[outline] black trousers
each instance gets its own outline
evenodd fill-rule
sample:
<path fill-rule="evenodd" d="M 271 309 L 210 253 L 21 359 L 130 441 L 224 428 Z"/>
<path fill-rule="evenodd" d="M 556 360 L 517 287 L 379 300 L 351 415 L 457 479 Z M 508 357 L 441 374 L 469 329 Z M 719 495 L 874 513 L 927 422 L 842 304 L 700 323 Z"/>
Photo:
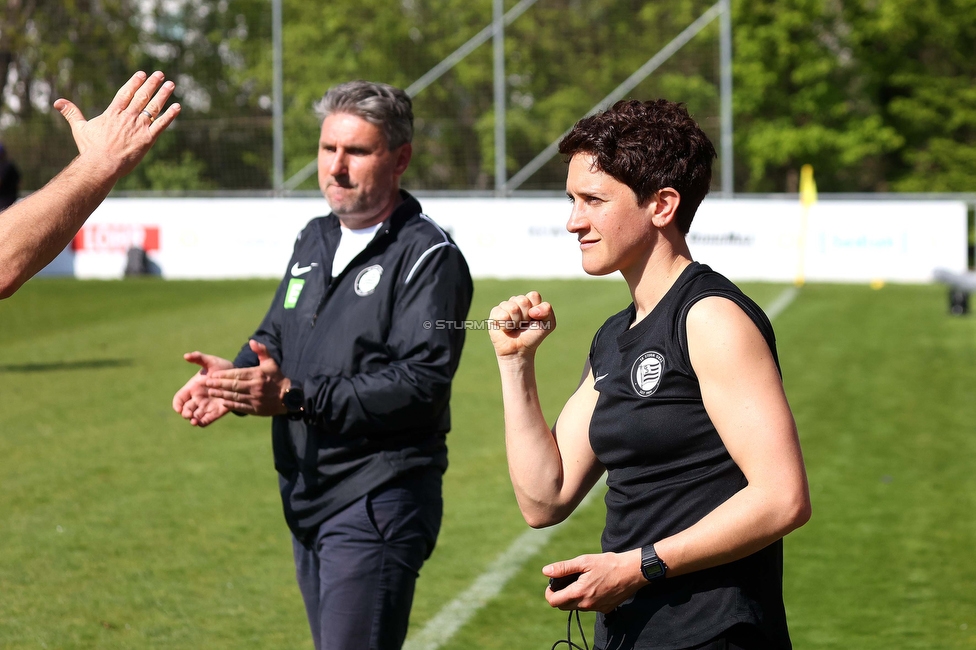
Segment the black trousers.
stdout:
<path fill-rule="evenodd" d="M 442 517 L 441 474 L 439 470 L 423 470 L 397 479 L 374 490 L 321 524 L 311 549 L 293 538 L 297 580 L 303 597 L 316 650 L 400 650 L 406 635 L 416 580 L 422 565 L 434 548 Z"/>

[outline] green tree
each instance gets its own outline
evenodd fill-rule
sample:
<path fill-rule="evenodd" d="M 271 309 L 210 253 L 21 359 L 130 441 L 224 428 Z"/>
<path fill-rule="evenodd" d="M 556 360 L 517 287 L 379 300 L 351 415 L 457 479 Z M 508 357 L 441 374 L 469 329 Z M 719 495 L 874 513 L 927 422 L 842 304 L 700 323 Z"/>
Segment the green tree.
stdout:
<path fill-rule="evenodd" d="M 883 117 L 904 139 L 904 145 L 885 161 L 888 185 L 895 191 L 973 191 L 976 184 L 976 63 L 976 3 L 972 0 L 927 0 L 919 3 L 896 0 L 862 8 L 855 41 L 859 51 L 871 57 L 872 82 L 883 108 Z"/>
<path fill-rule="evenodd" d="M 384 0 L 359 0 L 353 3 L 286 3 L 284 14 L 284 69 L 287 175 L 293 174 L 314 157 L 318 138 L 318 121 L 312 112 L 312 106 L 329 86 L 353 79 L 369 79 L 405 88 L 475 34 L 490 20 L 491 4 L 482 0 L 476 3 L 448 0 L 388 2 Z M 473 127 L 485 108 L 481 96 L 486 88 L 490 106 L 491 80 L 490 48 L 482 47 L 415 99 L 415 156 L 407 177 L 411 187 L 475 187 L 480 169 L 479 153 Z M 316 187 L 312 177 L 302 187 Z"/>
<path fill-rule="evenodd" d="M 736 189 L 740 191 L 796 191 L 800 165 L 813 164 L 822 191 L 969 191 L 976 172 L 976 0 L 737 0 L 733 1 Z M 271 189 L 271 0 L 5 0 L 0 11 L 0 134 L 24 171 L 28 189 L 44 183 L 75 154 L 69 131 L 49 105 L 58 96 L 70 97 L 89 115 L 101 112 L 134 69 L 162 69 L 176 82 L 183 113 L 139 170 L 119 185 L 121 189 Z M 710 6 L 713 0 L 540 0 L 506 29 L 506 170 L 510 177 Z M 492 0 L 362 0 L 321 3 L 284 0 L 284 89 L 286 178 L 314 159 L 319 126 L 311 107 L 328 86 L 360 77 L 407 87 L 492 21 Z M 404 183 L 416 189 L 489 189 L 494 187 L 494 114 L 491 42 L 481 46 L 415 98 L 415 157 Z M 718 27 L 716 20 L 628 95 L 636 99 L 662 97 L 685 102 L 709 135 L 718 143 Z M 521 189 L 561 189 L 566 168 L 557 156 L 530 178 Z M 314 175 L 301 187 L 316 188 Z"/>
<path fill-rule="evenodd" d="M 809 162 L 815 167 L 821 191 L 971 191 L 976 172 L 976 94 L 973 90 L 976 64 L 971 55 L 976 47 L 976 3 L 971 0 L 885 0 L 797 0 L 789 3 L 761 0 L 735 3 L 735 97 L 737 188 L 752 191 L 796 191 L 799 166 Z"/>
<path fill-rule="evenodd" d="M 507 145 L 509 175 L 520 169 L 708 7 L 708 1 L 680 0 L 665 6 L 640 0 L 541 0 L 506 29 Z M 359 77 L 406 87 L 492 22 L 491 0 L 406 0 L 395 4 L 378 0 L 362 0 L 355 3 L 286 3 L 285 10 L 286 175 L 296 173 L 313 155 L 319 127 L 310 107 L 331 84 Z M 494 186 L 494 116 L 491 42 L 484 44 L 415 98 L 416 131 L 414 160 L 404 182 L 412 188 L 487 189 Z M 631 94 L 636 97 L 660 96 L 664 91 L 711 116 L 717 115 L 717 39 L 715 29 L 689 43 L 681 54 Z M 557 158 L 529 180 L 524 188 L 559 188 L 564 182 L 565 168 Z M 512 9 L 517 0 L 506 0 L 505 9 Z M 314 188 L 314 178 L 302 187 Z M 709 118 L 708 129 L 717 123 Z"/>
<path fill-rule="evenodd" d="M 179 85 L 173 99 L 183 104 L 182 116 L 170 127 L 164 142 L 143 164 L 140 171 L 119 186 L 128 189 L 190 189 L 202 187 L 245 188 L 270 187 L 270 85 L 262 86 L 250 74 L 255 59 L 264 59 L 270 48 L 270 4 L 264 0 L 164 2 L 160 0 L 8 0 L 0 11 L 0 83 L 0 131 L 25 172 L 25 189 L 35 189 L 47 181 L 77 153 L 66 124 L 50 105 L 59 95 L 72 99 L 88 117 L 100 113 L 135 69 L 162 70 Z M 184 173 L 172 173 L 185 162 L 190 167 Z M 198 179 L 190 188 L 182 185 L 189 177 Z M 167 187 L 159 186 L 167 178 Z"/>
<path fill-rule="evenodd" d="M 129 181 L 121 186 L 126 189 L 271 189 L 271 87 L 269 77 L 257 78 L 253 71 L 270 65 L 270 3 L 266 0 L 243 0 L 216 2 L 201 0 L 186 0 L 178 3 L 157 1 L 135 3 L 140 7 L 139 68 L 160 69 L 177 82 L 176 99 L 184 109 L 166 137 L 166 143 L 161 152 L 145 162 Z M 182 165 L 187 168 L 180 172 L 175 169 Z M 169 186 L 161 187 L 164 178 Z"/>
<path fill-rule="evenodd" d="M 0 11 L 0 110 L 0 127 L 4 140 L 24 171 L 23 186 L 28 189 L 39 187 L 65 165 L 77 153 L 70 134 L 60 115 L 54 114 L 50 104 L 60 96 L 70 97 L 86 114 L 102 110 L 117 88 L 133 73 L 130 43 L 138 41 L 138 30 L 133 27 L 134 12 L 130 3 L 120 0 L 87 1 L 9 0 Z"/>

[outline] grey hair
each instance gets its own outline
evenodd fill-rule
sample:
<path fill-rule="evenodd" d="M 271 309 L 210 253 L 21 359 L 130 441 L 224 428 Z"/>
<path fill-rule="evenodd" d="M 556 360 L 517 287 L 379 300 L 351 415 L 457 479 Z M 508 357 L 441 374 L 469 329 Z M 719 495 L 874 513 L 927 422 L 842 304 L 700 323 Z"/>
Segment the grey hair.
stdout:
<path fill-rule="evenodd" d="M 382 128 L 386 137 L 389 149 L 392 150 L 412 141 L 413 131 L 412 100 L 403 90 L 387 84 L 359 80 L 348 82 L 331 87 L 319 101 L 314 104 L 315 113 L 323 120 L 333 114 L 340 113 L 353 115 Z"/>

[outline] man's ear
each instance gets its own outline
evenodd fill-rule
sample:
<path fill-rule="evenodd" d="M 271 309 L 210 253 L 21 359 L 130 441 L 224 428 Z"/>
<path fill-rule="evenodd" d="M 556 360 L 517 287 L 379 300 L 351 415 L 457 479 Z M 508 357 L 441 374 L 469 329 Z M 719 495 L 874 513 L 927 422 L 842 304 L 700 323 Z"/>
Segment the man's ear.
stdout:
<path fill-rule="evenodd" d="M 651 220 L 653 225 L 661 230 L 676 221 L 676 215 L 681 199 L 680 194 L 674 189 L 670 187 L 666 187 L 657 191 L 653 197 L 649 200 L 649 207 L 651 211 Z"/>
<path fill-rule="evenodd" d="M 406 143 L 401 145 L 396 152 L 396 161 L 395 174 L 398 176 L 402 175 L 406 170 L 412 157 L 412 143 Z"/>

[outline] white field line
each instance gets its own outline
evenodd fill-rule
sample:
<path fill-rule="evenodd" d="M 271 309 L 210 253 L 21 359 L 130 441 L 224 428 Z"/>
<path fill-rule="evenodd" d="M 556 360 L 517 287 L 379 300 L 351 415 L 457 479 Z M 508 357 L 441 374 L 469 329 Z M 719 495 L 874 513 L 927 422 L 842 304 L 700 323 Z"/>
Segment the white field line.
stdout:
<path fill-rule="evenodd" d="M 475 613 L 501 592 L 505 584 L 521 569 L 525 562 L 545 546 L 557 528 L 565 522 L 545 529 L 528 529 L 511 543 L 509 547 L 492 562 L 471 586 L 447 604 L 417 633 L 411 636 L 403 646 L 403 650 L 436 650 L 449 640 Z M 589 492 L 574 512 L 586 507 L 598 492 L 602 492 L 605 483 L 602 478 Z"/>
<path fill-rule="evenodd" d="M 515 539 L 505 551 L 499 555 L 469 587 L 447 604 L 418 632 L 410 637 L 403 646 L 403 650 L 437 650 L 444 644 L 485 605 L 501 592 L 506 583 L 521 569 L 525 562 L 543 548 L 559 525 L 543 529 L 529 529 Z M 798 288 L 788 287 L 765 310 L 769 320 L 774 320 L 798 296 Z M 596 493 L 603 490 L 604 482 L 601 478 L 578 506 L 576 511 L 588 505 Z"/>
<path fill-rule="evenodd" d="M 779 315 L 789 306 L 799 293 L 798 287 L 787 287 L 765 310 L 766 314 L 770 321 L 774 320 Z"/>

